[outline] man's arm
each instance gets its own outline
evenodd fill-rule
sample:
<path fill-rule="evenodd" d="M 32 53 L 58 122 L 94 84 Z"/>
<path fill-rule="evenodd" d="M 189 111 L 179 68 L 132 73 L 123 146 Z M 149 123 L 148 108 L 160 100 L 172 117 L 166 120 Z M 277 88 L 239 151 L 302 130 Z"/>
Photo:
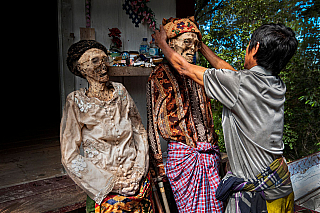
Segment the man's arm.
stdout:
<path fill-rule="evenodd" d="M 185 75 L 189 77 L 199 84 L 203 86 L 203 74 L 207 68 L 206 68 L 188 63 L 184 58 L 173 50 L 167 43 L 167 36 L 165 31 L 162 25 L 160 25 L 160 31 L 156 30 L 152 36 L 155 40 L 158 47 L 162 49 L 162 51 L 167 59 L 171 64 L 181 75 Z M 213 67 L 217 69 L 223 69 L 236 70 L 232 66 L 220 58 L 208 47 L 202 43 L 201 53 L 202 53 Z"/>
<path fill-rule="evenodd" d="M 223 60 L 214 53 L 208 46 L 203 43 L 202 44 L 200 51 L 203 55 L 209 62 L 214 68 L 219 69 L 227 69 L 231 70 L 236 71 L 232 66 L 225 61 Z"/>
<path fill-rule="evenodd" d="M 166 39 L 167 41 L 167 36 L 165 31 L 162 26 L 161 24 L 160 26 L 160 31 L 155 31 L 155 34 L 152 35 L 158 47 L 162 49 L 162 51 L 166 58 L 170 63 L 181 75 L 185 75 L 189 77 L 194 80 L 197 84 L 203 85 L 203 75 L 205 71 L 208 68 L 206 68 L 188 63 L 181 55 L 177 53 L 167 44 Z"/>

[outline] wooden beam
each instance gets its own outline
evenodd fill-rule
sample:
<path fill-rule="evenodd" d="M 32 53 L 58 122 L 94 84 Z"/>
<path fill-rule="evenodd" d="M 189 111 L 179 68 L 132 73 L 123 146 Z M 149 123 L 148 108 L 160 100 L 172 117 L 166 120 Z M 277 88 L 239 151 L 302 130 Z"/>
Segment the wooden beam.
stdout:
<path fill-rule="evenodd" d="M 194 16 L 195 10 L 195 1 L 193 0 L 176 0 L 176 17 L 181 18 L 185 18 L 189 16 Z"/>
<path fill-rule="evenodd" d="M 127 67 L 118 67 L 113 66 L 109 67 L 109 72 L 108 70 L 109 76 L 149 76 L 152 71 L 152 68 L 138 67 L 131 67 L 133 66 Z"/>

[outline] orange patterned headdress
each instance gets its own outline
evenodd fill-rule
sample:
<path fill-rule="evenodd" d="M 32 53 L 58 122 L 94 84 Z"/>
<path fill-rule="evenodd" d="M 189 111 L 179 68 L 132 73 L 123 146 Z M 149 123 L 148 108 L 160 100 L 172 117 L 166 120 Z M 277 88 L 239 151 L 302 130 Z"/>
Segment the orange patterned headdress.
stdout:
<path fill-rule="evenodd" d="M 187 32 L 193 32 L 198 34 L 198 37 L 200 41 L 202 37 L 201 33 L 198 28 L 198 23 L 194 21 L 194 16 L 190 16 L 192 17 L 184 18 L 175 18 L 163 19 L 162 24 L 166 32 L 169 39 L 177 36 Z"/>

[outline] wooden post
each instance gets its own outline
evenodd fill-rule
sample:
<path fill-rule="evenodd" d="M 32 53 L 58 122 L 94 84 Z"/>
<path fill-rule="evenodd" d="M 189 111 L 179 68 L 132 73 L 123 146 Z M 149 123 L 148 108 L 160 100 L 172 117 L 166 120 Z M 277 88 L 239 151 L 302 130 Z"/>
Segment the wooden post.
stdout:
<path fill-rule="evenodd" d="M 195 10 L 195 1 L 193 0 L 176 0 L 176 17 L 179 18 L 185 18 L 189 16 L 194 16 Z"/>
<path fill-rule="evenodd" d="M 80 28 L 80 40 L 95 40 L 95 29 L 93 28 Z"/>

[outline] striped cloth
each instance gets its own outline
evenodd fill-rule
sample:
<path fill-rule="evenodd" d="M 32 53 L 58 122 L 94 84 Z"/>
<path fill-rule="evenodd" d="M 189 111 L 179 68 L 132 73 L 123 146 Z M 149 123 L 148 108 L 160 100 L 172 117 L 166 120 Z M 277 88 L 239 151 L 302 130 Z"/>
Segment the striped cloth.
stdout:
<path fill-rule="evenodd" d="M 247 182 L 244 187 L 244 190 L 249 191 L 263 191 L 261 190 L 276 188 L 281 186 L 290 184 L 291 183 L 289 170 L 284 158 L 282 157 L 281 157 L 272 162 L 266 169 L 256 176 L 256 178 Z"/>
<path fill-rule="evenodd" d="M 168 155 L 166 167 L 166 174 L 170 182 L 179 213 L 187 212 L 191 212 L 195 213 L 200 212 L 223 212 L 223 203 L 215 198 L 216 190 L 220 182 L 219 173 L 218 175 L 220 160 L 220 156 L 218 146 L 203 142 L 197 142 L 197 149 L 177 142 L 170 142 L 168 145 Z"/>

